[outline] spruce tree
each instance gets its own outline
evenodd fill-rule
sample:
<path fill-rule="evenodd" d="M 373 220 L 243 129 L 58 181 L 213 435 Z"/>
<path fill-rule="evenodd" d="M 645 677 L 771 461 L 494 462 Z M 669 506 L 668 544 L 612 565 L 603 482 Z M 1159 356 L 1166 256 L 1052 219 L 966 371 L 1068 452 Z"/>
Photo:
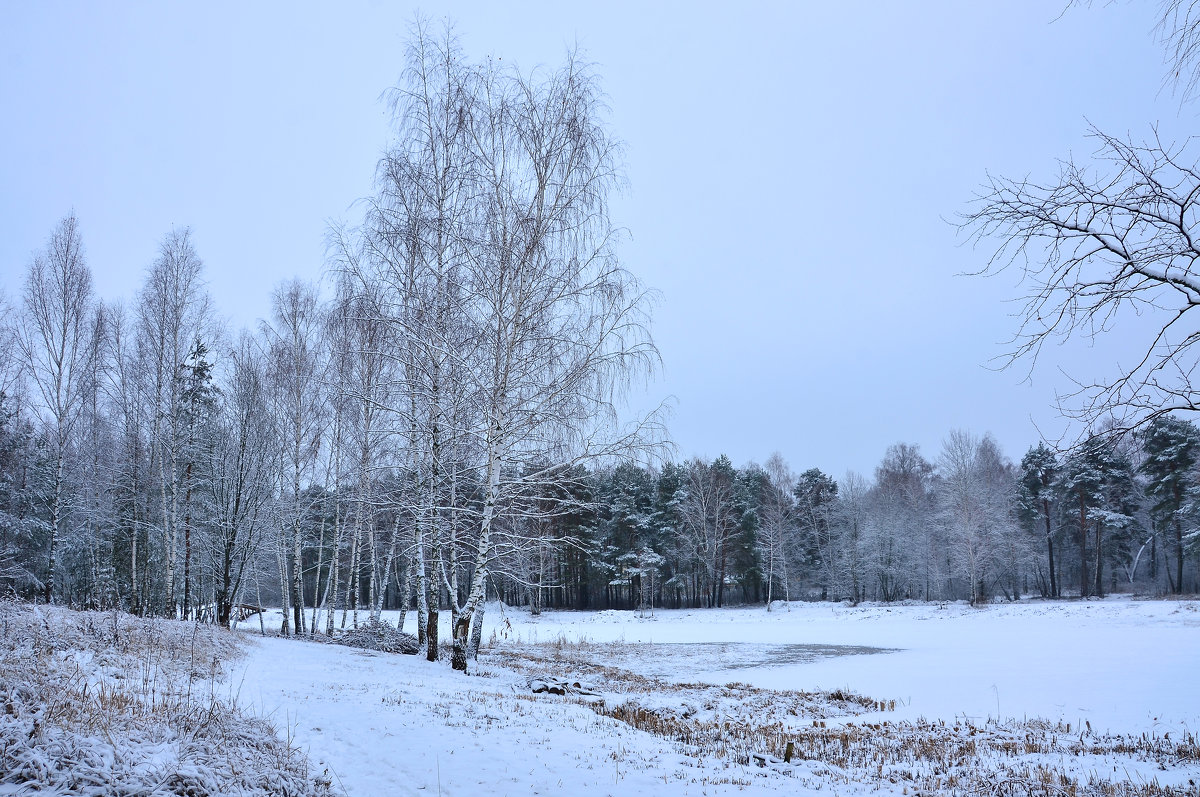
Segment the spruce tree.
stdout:
<path fill-rule="evenodd" d="M 1183 591 L 1184 542 L 1187 535 L 1194 532 L 1196 525 L 1196 498 L 1200 491 L 1195 470 L 1200 453 L 1200 430 L 1191 422 L 1171 416 L 1161 416 L 1149 424 L 1141 434 L 1141 440 L 1146 459 L 1139 470 L 1149 479 L 1144 491 L 1152 501 L 1151 512 L 1156 529 L 1170 529 L 1175 551 L 1175 573 L 1167 572 L 1169 590 L 1177 594 Z"/>

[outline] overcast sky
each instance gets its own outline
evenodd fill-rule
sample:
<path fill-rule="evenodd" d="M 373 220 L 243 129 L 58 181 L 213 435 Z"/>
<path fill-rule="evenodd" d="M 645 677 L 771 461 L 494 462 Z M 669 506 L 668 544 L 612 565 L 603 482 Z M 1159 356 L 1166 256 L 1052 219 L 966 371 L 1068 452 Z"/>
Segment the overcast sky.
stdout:
<path fill-rule="evenodd" d="M 738 4 L 576 3 L 540 3 L 168 3 L 9 3 L 0 30 L 0 286 L 14 300 L 31 256 L 66 212 L 76 212 L 98 292 L 104 299 L 132 299 L 163 235 L 174 226 L 190 226 L 219 310 L 239 327 L 267 314 L 271 287 L 288 277 L 320 278 L 329 221 L 354 219 L 390 130 L 380 94 L 398 79 L 412 14 L 452 18 L 471 57 L 494 55 L 527 69 L 556 62 L 577 41 L 603 77 L 615 135 L 625 142 L 628 190 L 613 206 L 614 219 L 631 233 L 621 252 L 631 271 L 662 294 L 653 328 L 665 365 L 637 407 L 674 395 L 672 431 L 679 457 L 729 455 L 738 465 L 780 451 L 796 469 L 871 472 L 891 442 L 913 442 L 932 460 L 951 428 L 993 433 L 1013 460 L 1045 432 L 1061 432 L 1052 399 L 1070 384 L 1061 371 L 1085 377 L 1120 357 L 1121 340 L 1049 350 L 1027 384 L 1022 370 L 989 370 L 1014 328 L 1015 273 L 988 279 L 957 275 L 981 268 L 986 253 L 963 245 L 952 223 L 988 174 L 1052 177 L 1058 158 L 1091 153 L 1087 124 L 1142 139 L 1155 123 L 1168 139 L 1196 121 L 1162 85 L 1163 59 L 1152 35 L 1155 2 L 1063 9 L 1067 0 Z"/>

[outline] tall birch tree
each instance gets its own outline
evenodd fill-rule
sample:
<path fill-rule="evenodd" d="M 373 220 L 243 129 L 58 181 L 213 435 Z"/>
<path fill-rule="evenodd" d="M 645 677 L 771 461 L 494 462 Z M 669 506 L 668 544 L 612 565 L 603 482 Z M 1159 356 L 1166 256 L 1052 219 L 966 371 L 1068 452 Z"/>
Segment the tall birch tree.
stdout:
<path fill-rule="evenodd" d="M 93 364 L 92 285 L 76 217 L 71 213 L 62 220 L 51 235 L 44 250 L 34 255 L 27 271 L 23 294 L 24 314 L 17 338 L 23 360 L 48 427 L 52 460 L 52 482 L 49 493 L 49 534 L 48 557 L 43 584 L 43 598 L 48 603 L 54 601 L 60 539 L 66 507 L 64 474 L 69 441 L 80 412 L 85 390 L 85 379 Z"/>

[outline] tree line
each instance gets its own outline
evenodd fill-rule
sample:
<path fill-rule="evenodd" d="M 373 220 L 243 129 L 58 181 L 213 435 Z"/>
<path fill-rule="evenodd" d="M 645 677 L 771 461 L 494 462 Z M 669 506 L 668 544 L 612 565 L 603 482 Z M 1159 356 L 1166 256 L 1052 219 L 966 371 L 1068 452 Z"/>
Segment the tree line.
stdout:
<path fill-rule="evenodd" d="M 590 509 L 524 535 L 542 538 L 541 545 L 515 552 L 498 572 L 497 590 L 507 601 L 541 607 L 649 609 L 716 606 L 801 599 L 845 601 L 966 600 L 975 603 L 1033 595 L 1048 598 L 1130 592 L 1153 594 L 1196 592 L 1200 535 L 1198 506 L 1200 431 L 1191 422 L 1163 415 L 1136 436 L 1117 441 L 1107 434 L 1095 435 L 1063 454 L 1039 442 L 1014 465 L 990 437 L 950 432 L 935 460 L 926 459 L 915 444 L 891 445 L 870 479 L 852 472 L 837 480 L 814 467 L 796 475 L 778 453 L 762 464 L 734 467 L 727 457 L 666 464 L 656 470 L 628 463 L 591 472 L 581 486 Z"/>

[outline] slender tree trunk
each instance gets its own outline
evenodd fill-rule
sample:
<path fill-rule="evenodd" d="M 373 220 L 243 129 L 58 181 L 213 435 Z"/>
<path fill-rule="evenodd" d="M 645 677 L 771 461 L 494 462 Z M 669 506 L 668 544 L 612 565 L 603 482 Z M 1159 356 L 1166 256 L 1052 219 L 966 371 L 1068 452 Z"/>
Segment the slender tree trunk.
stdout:
<path fill-rule="evenodd" d="M 1097 597 L 1103 597 L 1102 566 L 1103 566 L 1102 543 L 1103 522 L 1097 521 L 1095 525 L 1095 543 L 1094 548 L 1095 560 L 1095 571 L 1094 594 Z"/>
<path fill-rule="evenodd" d="M 415 568 L 416 575 L 417 609 L 418 616 L 417 625 L 418 645 L 428 652 L 427 643 L 428 619 L 429 614 L 427 581 L 428 565 L 426 553 L 424 525 L 421 521 L 419 510 L 415 526 L 417 553 Z"/>
<path fill-rule="evenodd" d="M 1087 534 L 1087 510 L 1084 496 L 1080 493 L 1079 500 L 1079 521 L 1080 527 L 1079 532 L 1080 552 L 1080 598 L 1087 598 L 1087 587 L 1090 573 L 1087 564 L 1086 554 Z"/>
<path fill-rule="evenodd" d="M 361 589 L 360 573 L 362 554 L 360 541 L 365 527 L 367 535 L 367 544 L 370 549 L 367 553 L 372 571 L 370 585 L 373 590 L 375 573 L 374 530 L 374 521 L 370 507 L 370 447 L 369 443 L 370 429 L 369 411 L 364 421 L 363 444 L 360 452 L 359 475 L 359 510 L 356 514 L 355 523 L 355 551 L 357 555 L 351 570 L 350 601 L 354 627 L 358 628 L 359 593 Z"/>
<path fill-rule="evenodd" d="M 1183 590 L 1184 553 L 1183 534 L 1182 524 L 1177 512 L 1174 525 L 1175 533 L 1176 573 L 1174 590 L 1176 594 L 1182 594 Z"/>
<path fill-rule="evenodd" d="M 498 507 L 500 472 L 504 451 L 498 438 L 503 430 L 503 418 L 498 416 L 488 441 L 488 455 L 486 496 L 481 521 L 481 527 L 474 575 L 468 597 L 453 630 L 453 650 L 451 664 L 454 669 L 465 672 L 467 668 L 467 647 L 470 627 L 475 611 L 483 599 L 485 578 L 490 554 L 490 534 Z"/>
<path fill-rule="evenodd" d="M 353 531 L 350 561 L 347 573 L 347 579 L 341 624 L 342 629 L 346 628 L 347 614 L 352 609 L 354 613 L 353 627 L 357 628 L 357 610 L 359 582 L 359 570 L 361 525 L 356 518 L 355 526 Z"/>
<path fill-rule="evenodd" d="M 436 577 L 431 577 L 429 581 L 431 588 L 431 592 L 427 606 L 426 631 L 426 639 L 427 649 L 426 656 L 428 661 L 433 662 L 438 659 L 439 630 L 438 625 L 439 621 L 440 583 Z M 438 567 L 435 563 L 433 567 Z"/>
<path fill-rule="evenodd" d="M 402 584 L 400 588 L 400 596 L 399 617 L 397 623 L 397 630 L 403 632 L 405 627 L 406 617 L 409 607 L 410 597 L 412 584 L 413 566 L 411 558 L 406 556 L 410 560 L 404 564 L 404 575 Z"/>
<path fill-rule="evenodd" d="M 330 566 L 331 570 L 331 577 L 327 584 L 327 595 L 323 602 L 326 606 L 326 635 L 331 637 L 334 631 L 336 606 L 340 576 L 340 550 L 342 527 L 340 484 L 340 472 L 341 410 L 337 409 L 335 413 L 333 440 L 333 449 L 331 453 L 331 463 L 334 476 L 334 487 L 333 494 L 335 514 L 334 520 L 333 541 Z"/>
<path fill-rule="evenodd" d="M 324 563 L 326 546 L 325 539 L 325 520 L 322 512 L 322 519 L 319 527 L 318 552 L 313 589 L 313 604 L 308 628 L 310 636 L 315 636 L 318 628 L 318 622 L 319 612 L 323 605 L 321 589 L 321 574 Z"/>
<path fill-rule="evenodd" d="M 176 562 L 178 544 L 179 516 L 179 491 L 177 482 L 178 464 L 178 457 L 174 444 L 174 432 L 172 432 L 173 444 L 170 449 L 171 496 L 170 501 L 170 531 L 168 543 L 167 559 L 168 563 L 167 572 L 168 606 L 171 617 L 178 617 L 179 611 L 179 605 L 177 599 L 177 586 L 175 582 Z"/>
<path fill-rule="evenodd" d="M 282 605 L 282 618 L 280 634 L 287 637 L 291 631 L 290 583 L 288 579 L 286 550 L 283 546 L 284 541 L 281 537 L 275 546 L 277 564 Z M 280 532 L 282 537 L 286 530 L 281 528 Z"/>
<path fill-rule="evenodd" d="M 48 569 L 46 581 L 44 587 L 44 595 L 47 605 L 55 602 L 55 592 L 54 587 L 56 579 L 57 561 L 57 551 L 60 533 L 63 485 L 64 460 L 62 434 L 59 438 L 50 512 L 50 536 L 48 556 Z"/>
<path fill-rule="evenodd" d="M 183 619 L 189 619 L 191 611 L 191 593 L 190 589 L 191 571 L 191 508 L 192 486 L 191 481 L 193 464 L 189 460 L 185 469 L 185 497 L 184 536 L 185 540 L 184 547 L 185 551 L 184 562 L 183 589 Z"/>
<path fill-rule="evenodd" d="M 298 515 L 293 519 L 292 538 L 293 545 L 292 558 L 292 574 L 290 587 L 292 594 L 294 628 L 297 635 L 301 634 L 305 631 L 303 613 L 304 604 L 303 575 L 302 540 L 301 522 Z M 295 510 L 299 510 L 299 502 L 297 500 Z"/>
<path fill-rule="evenodd" d="M 1049 500 L 1043 498 L 1043 512 L 1045 520 L 1046 532 L 1046 537 L 1048 549 L 1048 559 L 1050 586 L 1050 597 L 1059 597 L 1060 595 L 1055 573 L 1054 547 L 1053 542 L 1051 524 Z"/>
<path fill-rule="evenodd" d="M 1150 542 L 1151 546 L 1149 574 L 1153 589 L 1157 592 L 1158 588 L 1158 575 L 1157 546 L 1158 528 L 1152 528 L 1153 531 Z"/>
<path fill-rule="evenodd" d="M 373 608 L 372 617 L 377 621 L 380 617 L 388 583 L 390 579 L 397 552 L 401 521 L 400 513 L 396 512 L 387 555 L 385 560 L 380 587 Z"/>

